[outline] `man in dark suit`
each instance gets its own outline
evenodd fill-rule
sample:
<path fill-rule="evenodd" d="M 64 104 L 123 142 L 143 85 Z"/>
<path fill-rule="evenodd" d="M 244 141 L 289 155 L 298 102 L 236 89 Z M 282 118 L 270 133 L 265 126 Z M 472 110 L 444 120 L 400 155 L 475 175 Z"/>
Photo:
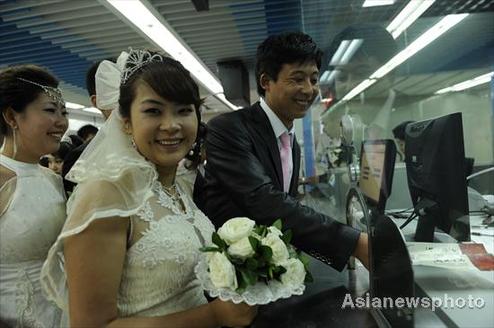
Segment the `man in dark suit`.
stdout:
<path fill-rule="evenodd" d="M 367 266 L 368 257 L 367 248 L 367 235 L 340 223 L 329 217 L 299 203 L 296 198 L 300 164 L 300 148 L 294 135 L 293 122 L 295 118 L 303 118 L 319 91 L 318 78 L 322 54 L 310 37 L 302 33 L 288 33 L 269 37 L 258 47 L 256 69 L 257 88 L 262 100 L 250 107 L 218 116 L 209 122 L 206 143 L 207 162 L 205 170 L 204 202 L 198 205 L 218 227 L 232 217 L 246 216 L 261 224 L 270 225 L 278 218 L 282 219 L 284 229 L 291 229 L 293 233 L 292 241 L 295 246 L 339 270 L 343 269 L 350 255 L 355 255 Z"/>

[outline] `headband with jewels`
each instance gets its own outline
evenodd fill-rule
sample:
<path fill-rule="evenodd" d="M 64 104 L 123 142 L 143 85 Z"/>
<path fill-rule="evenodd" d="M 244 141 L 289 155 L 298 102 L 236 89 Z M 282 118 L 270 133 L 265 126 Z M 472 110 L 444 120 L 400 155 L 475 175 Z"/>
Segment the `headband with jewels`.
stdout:
<path fill-rule="evenodd" d="M 126 67 L 123 71 L 121 77 L 121 83 L 122 85 L 126 83 L 132 75 L 138 71 L 143 67 L 147 65 L 152 62 L 163 62 L 163 56 L 159 54 L 152 54 L 146 50 L 139 50 L 129 49 L 129 51 L 126 63 Z"/>
<path fill-rule="evenodd" d="M 50 98 L 54 100 L 54 102 L 64 108 L 65 104 L 61 90 L 58 88 L 47 86 L 41 84 L 30 80 L 18 77 L 17 79 L 34 85 L 40 87 Z"/>

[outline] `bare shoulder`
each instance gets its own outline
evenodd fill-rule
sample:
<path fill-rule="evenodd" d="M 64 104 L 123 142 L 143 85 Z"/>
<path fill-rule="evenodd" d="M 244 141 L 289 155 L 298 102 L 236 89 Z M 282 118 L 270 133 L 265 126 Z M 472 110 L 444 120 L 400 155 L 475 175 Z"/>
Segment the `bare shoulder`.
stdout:
<path fill-rule="evenodd" d="M 0 189 L 10 180 L 16 176 L 15 172 L 12 171 L 5 167 L 1 165 L 0 166 Z"/>

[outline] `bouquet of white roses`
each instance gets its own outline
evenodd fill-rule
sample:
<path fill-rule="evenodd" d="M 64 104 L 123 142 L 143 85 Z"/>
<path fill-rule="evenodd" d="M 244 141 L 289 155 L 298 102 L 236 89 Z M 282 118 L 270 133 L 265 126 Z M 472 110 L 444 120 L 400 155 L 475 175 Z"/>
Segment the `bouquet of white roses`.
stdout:
<path fill-rule="evenodd" d="M 291 231 L 282 232 L 281 220 L 277 220 L 272 226 L 256 225 L 254 221 L 244 217 L 230 219 L 212 235 L 212 245 L 200 249 L 208 255 L 201 258 L 195 269 L 196 274 L 203 287 L 213 297 L 218 297 L 224 301 L 232 301 L 236 303 L 244 302 L 250 305 L 266 304 L 282 298 L 287 298 L 293 295 L 301 295 L 305 289 L 304 282 L 312 281 L 312 277 L 308 269 L 308 260 L 290 244 Z"/>

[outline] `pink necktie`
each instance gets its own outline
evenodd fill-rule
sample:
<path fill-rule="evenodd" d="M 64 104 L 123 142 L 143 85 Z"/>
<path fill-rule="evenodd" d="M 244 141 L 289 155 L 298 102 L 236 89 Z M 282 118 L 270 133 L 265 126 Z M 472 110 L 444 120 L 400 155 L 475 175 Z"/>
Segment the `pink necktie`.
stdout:
<path fill-rule="evenodd" d="M 284 191 L 287 192 L 289 191 L 290 183 L 290 164 L 292 160 L 292 152 L 290 138 L 289 134 L 285 131 L 280 137 L 281 144 L 282 146 L 280 150 L 280 157 L 282 166 L 283 176 L 283 183 Z"/>

